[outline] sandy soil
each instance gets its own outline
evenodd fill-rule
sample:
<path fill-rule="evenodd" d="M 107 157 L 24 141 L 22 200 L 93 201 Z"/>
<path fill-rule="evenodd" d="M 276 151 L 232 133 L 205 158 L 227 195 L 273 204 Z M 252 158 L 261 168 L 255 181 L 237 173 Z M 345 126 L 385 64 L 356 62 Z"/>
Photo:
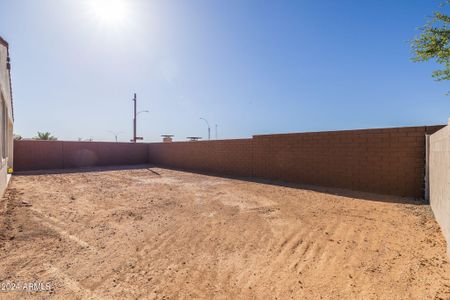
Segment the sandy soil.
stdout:
<path fill-rule="evenodd" d="M 51 282 L 50 290 L 33 292 L 29 290 L 0 291 L 0 299 L 22 298 L 37 299 L 190 299 L 194 298 L 241 299 L 450 299 L 450 268 L 442 235 L 427 206 L 397 198 L 338 191 L 283 186 L 215 177 L 148 167 L 134 170 L 113 170 L 78 173 L 14 176 L 7 194 L 0 204 L 0 282 Z"/>

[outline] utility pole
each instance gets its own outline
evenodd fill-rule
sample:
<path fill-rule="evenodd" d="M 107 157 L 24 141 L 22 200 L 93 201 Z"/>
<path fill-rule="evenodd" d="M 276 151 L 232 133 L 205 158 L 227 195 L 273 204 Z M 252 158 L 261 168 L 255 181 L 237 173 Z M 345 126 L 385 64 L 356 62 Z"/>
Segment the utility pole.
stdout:
<path fill-rule="evenodd" d="M 134 99 L 133 97 L 134 106 L 134 110 L 133 127 L 133 139 L 131 141 L 135 143 L 136 143 L 137 138 L 136 134 L 137 118 L 137 97 L 135 92 L 134 95 Z"/>
<path fill-rule="evenodd" d="M 143 137 L 141 137 L 137 136 L 137 117 L 139 114 L 144 112 L 147 113 L 150 111 L 146 110 L 137 112 L 137 98 L 136 93 L 134 93 L 134 97 L 132 100 L 134 103 L 134 109 L 133 128 L 133 139 L 130 141 L 136 143 L 137 140 L 143 140 Z"/>
<path fill-rule="evenodd" d="M 217 141 L 218 137 L 218 131 L 217 130 L 218 126 L 219 125 L 215 124 L 215 138 Z"/>

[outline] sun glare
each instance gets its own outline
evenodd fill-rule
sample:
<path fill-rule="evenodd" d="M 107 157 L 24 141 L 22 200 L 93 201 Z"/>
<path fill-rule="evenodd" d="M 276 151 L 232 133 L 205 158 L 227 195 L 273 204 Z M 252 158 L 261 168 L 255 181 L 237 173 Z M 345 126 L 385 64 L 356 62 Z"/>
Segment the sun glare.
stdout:
<path fill-rule="evenodd" d="M 121 26 L 125 24 L 129 16 L 129 8 L 127 4 L 127 0 L 90 0 L 89 3 L 90 7 L 90 11 L 96 20 L 104 25 L 115 26 Z"/>

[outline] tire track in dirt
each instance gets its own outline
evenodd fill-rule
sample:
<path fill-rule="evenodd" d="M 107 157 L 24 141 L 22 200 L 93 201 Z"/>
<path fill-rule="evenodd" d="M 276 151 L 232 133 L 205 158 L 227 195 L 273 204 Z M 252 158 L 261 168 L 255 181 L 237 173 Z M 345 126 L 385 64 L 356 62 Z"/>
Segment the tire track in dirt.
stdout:
<path fill-rule="evenodd" d="M 300 273 L 314 261 L 320 250 L 323 247 L 317 243 L 321 242 L 317 240 L 318 235 L 318 230 L 315 228 L 307 226 L 309 227 L 302 227 L 294 239 L 291 240 L 288 247 L 289 251 L 286 252 L 277 258 L 281 264 L 286 264 L 298 274 Z"/>
<path fill-rule="evenodd" d="M 324 237 L 321 237 L 323 245 L 323 249 L 321 254 L 318 259 L 317 263 L 315 266 L 318 272 L 322 271 L 326 268 L 329 268 L 330 265 L 334 265 L 332 261 L 336 259 L 338 254 L 335 248 L 336 248 L 337 239 L 341 236 L 342 231 L 346 229 L 340 218 L 332 218 L 332 222 L 329 218 L 328 223 L 323 232 Z M 328 250 L 334 247 L 334 251 L 330 251 Z"/>
<path fill-rule="evenodd" d="M 35 208 L 29 208 L 33 213 L 34 211 L 33 219 L 38 223 L 48 228 L 57 233 L 62 237 L 73 242 L 74 242 L 83 248 L 88 249 L 92 251 L 98 251 L 95 247 L 86 242 L 75 235 L 71 234 L 63 229 L 64 224 L 55 218 L 46 215 L 41 211 Z M 56 223 L 52 225 L 50 222 Z"/>
<path fill-rule="evenodd" d="M 93 291 L 89 289 L 84 287 L 78 282 L 63 272 L 59 269 L 52 265 L 46 265 L 46 268 L 50 274 L 61 280 L 65 288 L 67 288 L 72 291 L 76 298 L 82 299 L 93 300 L 106 299 L 98 295 Z"/>

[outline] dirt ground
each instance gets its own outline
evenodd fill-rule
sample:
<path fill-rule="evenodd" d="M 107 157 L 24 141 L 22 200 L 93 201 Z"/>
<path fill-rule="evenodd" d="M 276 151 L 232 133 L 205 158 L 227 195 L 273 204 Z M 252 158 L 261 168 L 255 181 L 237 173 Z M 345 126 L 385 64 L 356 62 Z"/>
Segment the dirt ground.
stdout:
<path fill-rule="evenodd" d="M 28 175 L 15 175 L 0 206 L 0 282 L 6 290 L 0 291 L 0 299 L 196 299 L 450 299 L 450 265 L 446 255 L 445 242 L 428 206 L 398 198 L 305 187 L 280 185 L 223 178 L 156 168 L 146 166 L 138 169 L 98 170 L 60 174 Z M 44 291 L 35 291 L 31 288 L 11 290 L 11 283 L 39 283 Z"/>

